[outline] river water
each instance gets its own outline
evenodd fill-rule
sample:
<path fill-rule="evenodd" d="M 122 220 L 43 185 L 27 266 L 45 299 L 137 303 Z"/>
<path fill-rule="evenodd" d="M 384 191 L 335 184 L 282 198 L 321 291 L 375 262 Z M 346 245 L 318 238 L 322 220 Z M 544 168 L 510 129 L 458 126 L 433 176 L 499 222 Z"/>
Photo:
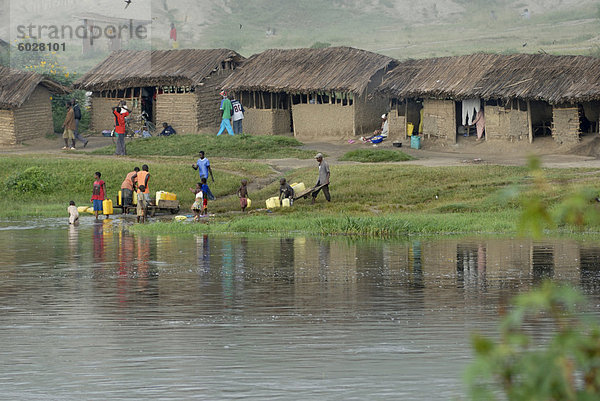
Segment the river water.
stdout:
<path fill-rule="evenodd" d="M 472 358 L 468 336 L 475 331 L 493 336 L 497 333 L 497 324 L 511 297 L 550 277 L 580 287 L 593 301 L 586 311 L 596 314 L 600 297 L 600 243 L 591 241 L 557 240 L 541 241 L 501 239 L 415 239 L 403 241 L 357 240 L 345 238 L 210 236 L 140 236 L 127 233 L 126 224 L 118 220 L 97 223 L 85 218 L 78 227 L 69 227 L 62 218 L 33 222 L 0 221 L 0 399 L 15 400 L 197 399 L 206 400 L 406 400 L 465 399 L 461 374 Z"/>

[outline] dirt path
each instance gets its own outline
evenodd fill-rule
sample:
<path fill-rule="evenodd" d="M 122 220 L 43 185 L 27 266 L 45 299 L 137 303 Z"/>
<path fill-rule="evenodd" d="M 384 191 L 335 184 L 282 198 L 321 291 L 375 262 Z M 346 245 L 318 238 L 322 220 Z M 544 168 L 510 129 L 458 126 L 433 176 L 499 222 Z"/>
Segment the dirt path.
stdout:
<path fill-rule="evenodd" d="M 427 139 L 423 140 L 423 148 L 418 150 L 403 146 L 402 151 L 416 158 L 416 160 L 399 163 L 432 167 L 447 166 L 456 166 L 468 164 L 489 164 L 519 166 L 525 165 L 529 154 L 537 154 L 545 167 L 558 168 L 584 167 L 589 168 L 600 168 L 600 160 L 597 156 L 596 146 L 600 149 L 600 139 L 595 136 L 586 136 L 576 148 L 570 148 L 558 145 L 549 137 L 536 139 L 532 145 L 527 142 L 510 143 L 506 142 L 476 142 L 474 137 L 459 137 L 457 145 L 448 145 L 444 142 Z M 38 140 L 15 146 L 0 148 L 0 154 L 7 155 L 37 154 L 60 155 L 71 157 L 84 157 L 87 152 L 112 144 L 111 138 L 91 135 L 88 146 L 84 149 L 80 146 L 77 151 L 61 151 L 63 145 L 62 138 Z M 357 149 L 395 149 L 391 140 L 375 146 L 358 141 L 351 144 L 346 141 L 326 142 L 305 142 L 302 148 L 324 153 L 329 161 L 338 164 L 351 164 L 355 162 L 341 162 L 336 160 L 347 152 Z M 293 169 L 316 166 L 315 159 L 269 159 L 265 161 L 274 168 L 274 175 L 281 174 Z M 404 140 L 402 145 L 409 145 L 408 141 Z"/>

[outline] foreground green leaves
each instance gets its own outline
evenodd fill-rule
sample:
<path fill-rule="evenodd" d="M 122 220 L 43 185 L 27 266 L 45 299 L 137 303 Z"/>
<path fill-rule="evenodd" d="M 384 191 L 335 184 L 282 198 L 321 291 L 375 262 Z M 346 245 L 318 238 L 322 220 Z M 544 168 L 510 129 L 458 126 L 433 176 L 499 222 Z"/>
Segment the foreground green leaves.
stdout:
<path fill-rule="evenodd" d="M 585 300 L 580 294 L 571 288 L 546 282 L 541 288 L 515 298 L 512 311 L 502 321 L 500 339 L 496 341 L 477 334 L 472 336 L 472 342 L 475 353 L 475 360 L 466 372 L 465 376 L 472 400 L 488 400 L 530 401 L 579 400 L 584 401 L 600 399 L 600 327 L 597 321 L 588 321 L 579 315 L 577 309 Z M 526 328 L 535 327 L 535 331 Z"/>

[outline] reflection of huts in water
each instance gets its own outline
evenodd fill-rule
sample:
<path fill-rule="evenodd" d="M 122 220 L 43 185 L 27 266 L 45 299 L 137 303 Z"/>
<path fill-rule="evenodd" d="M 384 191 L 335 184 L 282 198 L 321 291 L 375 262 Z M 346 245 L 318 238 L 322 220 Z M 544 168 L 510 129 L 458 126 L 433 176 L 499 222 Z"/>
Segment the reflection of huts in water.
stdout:
<path fill-rule="evenodd" d="M 600 59 L 582 56 L 555 56 L 544 54 L 518 54 L 512 55 L 475 54 L 463 56 L 413 60 L 402 63 L 386 75 L 378 92 L 391 96 L 390 137 L 404 137 L 408 123 L 412 124 L 415 132 L 420 131 L 427 137 L 445 138 L 451 143 L 456 143 L 458 137 L 472 121 L 470 117 L 464 119 L 463 104 L 475 104 L 485 110 L 485 140 L 533 141 L 537 136 L 551 135 L 557 143 L 575 143 L 579 141 L 580 135 L 598 131 L 600 104 Z"/>
<path fill-rule="evenodd" d="M 149 115 L 151 121 L 155 123 L 169 122 L 180 133 L 195 133 L 204 128 L 215 128 L 221 120 L 218 106 L 220 101 L 219 90 L 223 79 L 233 72 L 243 58 L 235 51 L 224 49 L 184 49 L 186 50 L 120 51 L 114 52 L 102 62 L 87 73 L 74 84 L 75 88 L 93 92 L 91 101 L 92 119 L 92 129 L 96 131 L 108 130 L 114 127 L 114 120 L 111 110 L 121 100 L 125 100 L 135 116 L 139 116 L 143 110 Z"/>
<path fill-rule="evenodd" d="M 54 81 L 42 75 L 33 72 L 18 70 L 0 66 L 0 144 L 11 145 L 27 140 L 41 138 L 54 133 L 51 99 L 51 93 L 57 93 L 63 94 L 68 93 L 68 89 Z"/>
<path fill-rule="evenodd" d="M 252 56 L 223 83 L 224 88 L 234 93 L 244 106 L 246 112 L 244 118 L 244 131 L 254 134 L 291 134 L 300 138 L 340 138 L 369 133 L 381 125 L 380 115 L 388 108 L 387 99 L 381 96 L 369 97 L 380 83 L 384 74 L 395 65 L 396 61 L 388 57 L 349 47 L 333 47 L 322 49 L 298 49 L 284 50 L 274 49 Z"/>

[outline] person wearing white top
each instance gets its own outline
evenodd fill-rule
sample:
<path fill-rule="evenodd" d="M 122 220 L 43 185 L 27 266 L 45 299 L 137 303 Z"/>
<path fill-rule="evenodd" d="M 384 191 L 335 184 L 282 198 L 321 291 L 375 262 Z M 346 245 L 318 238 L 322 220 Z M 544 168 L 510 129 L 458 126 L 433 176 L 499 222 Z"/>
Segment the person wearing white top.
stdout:
<path fill-rule="evenodd" d="M 244 116 L 244 109 L 240 101 L 235 98 L 231 101 L 232 105 L 233 116 L 232 114 L 233 128 L 234 134 L 238 135 L 239 134 L 243 134 L 242 123 Z"/>

